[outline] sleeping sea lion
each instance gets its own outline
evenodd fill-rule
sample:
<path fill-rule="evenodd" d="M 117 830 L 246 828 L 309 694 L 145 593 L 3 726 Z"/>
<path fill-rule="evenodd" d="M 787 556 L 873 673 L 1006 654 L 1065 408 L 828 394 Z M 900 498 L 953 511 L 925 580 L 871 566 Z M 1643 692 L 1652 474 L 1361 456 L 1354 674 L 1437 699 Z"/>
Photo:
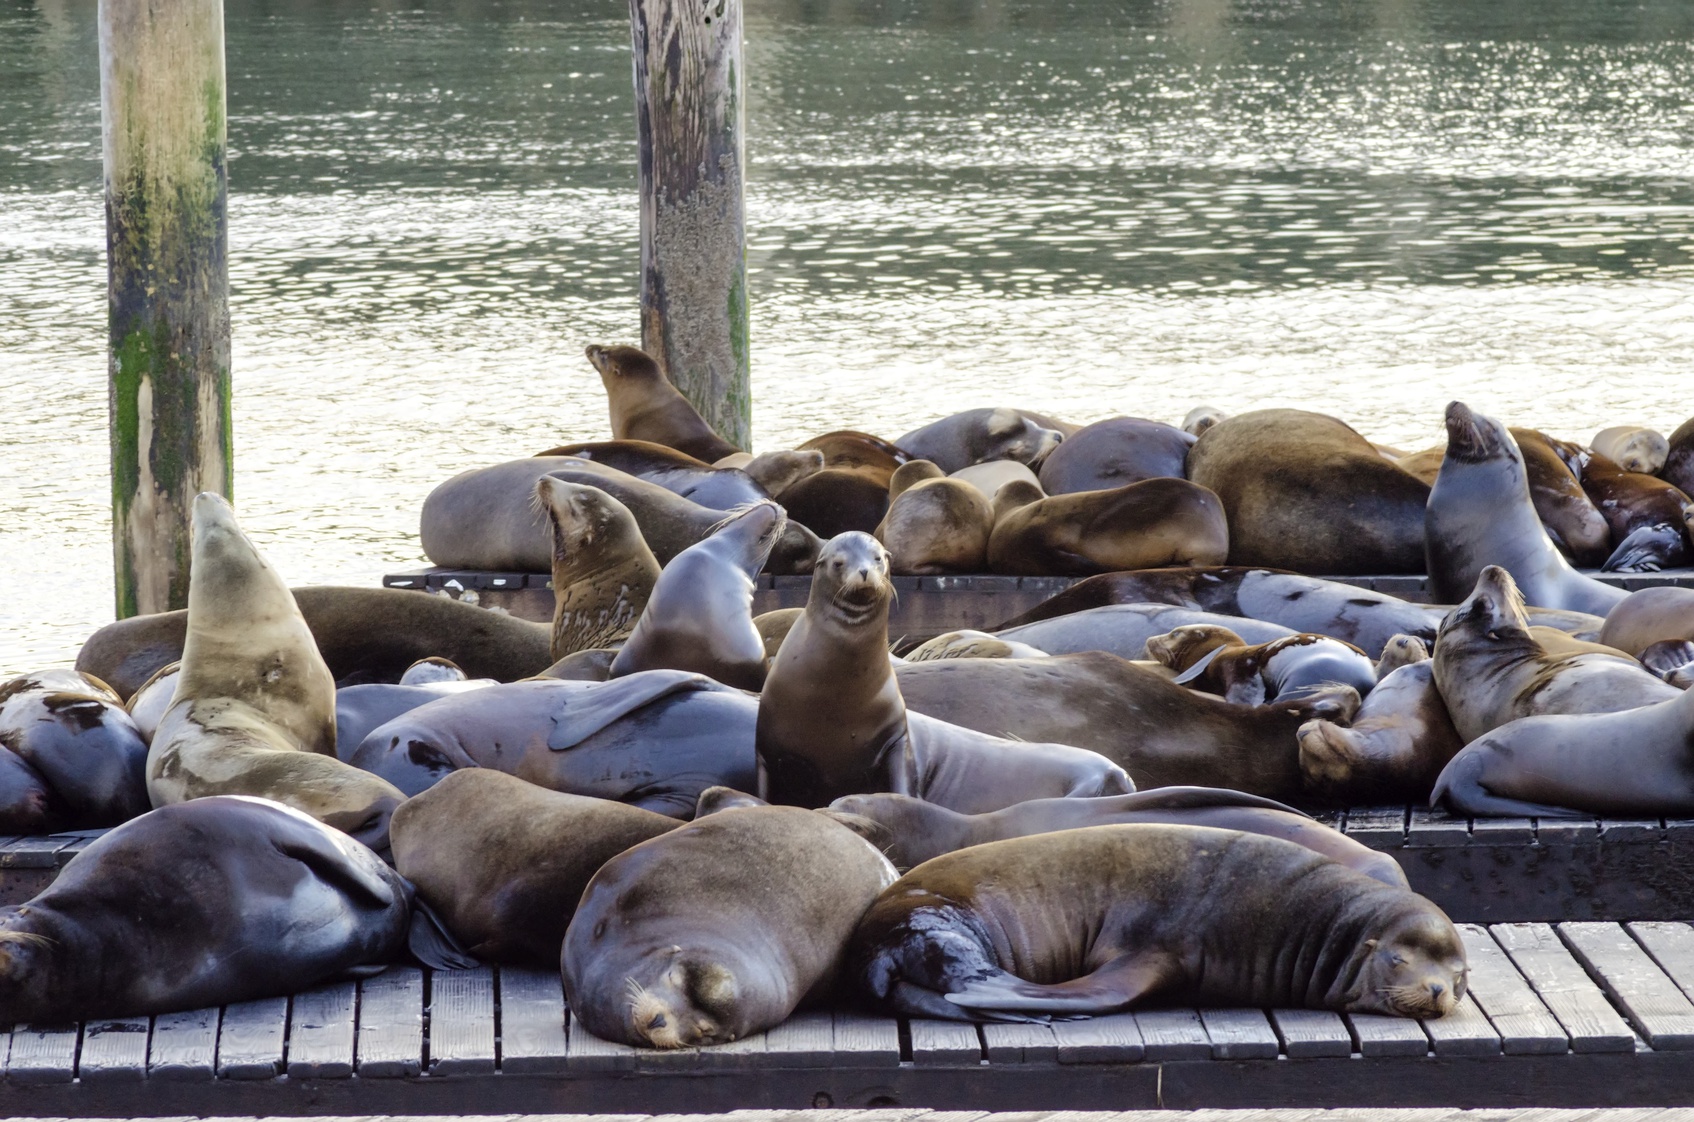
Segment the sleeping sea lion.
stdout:
<path fill-rule="evenodd" d="M 942 475 L 939 468 L 928 461 L 912 461 L 896 471 L 889 486 L 891 500 L 883 520 L 874 528 L 874 535 L 891 554 L 891 571 L 896 575 L 983 572 L 987 567 L 987 551 L 994 524 L 993 506 L 972 484 Z"/>
<path fill-rule="evenodd" d="M 28 772 L 40 777 L 49 790 L 57 829 L 86 829 L 115 826 L 151 809 L 146 782 L 147 741 L 115 693 L 103 682 L 77 671 L 60 669 L 27 674 L 0 685 L 0 746 L 28 766 L 23 770 L 13 768 L 7 778 L 23 781 L 19 790 L 34 791 Z M 34 798 L 26 798 L 21 822 L 33 818 Z"/>
<path fill-rule="evenodd" d="M 1098 573 L 1172 565 L 1221 565 L 1229 553 L 1229 534 L 1219 497 L 1205 488 L 1182 479 L 1155 478 L 1121 487 L 1041 498 L 1036 492 L 1024 492 L 1030 502 L 1008 502 L 1015 488 L 1003 487 L 996 495 L 995 520 L 988 548 L 989 565 L 993 572 L 1023 575 L 1092 575 Z"/>
<path fill-rule="evenodd" d="M 1116 417 L 1090 424 L 1069 436 L 1043 460 L 1038 478 L 1047 495 L 1110 489 L 1152 478 L 1185 478 L 1185 458 L 1197 437 L 1169 424 L 1136 418 Z"/>
<path fill-rule="evenodd" d="M 1658 474 L 1664 465 L 1669 451 L 1669 443 L 1663 435 L 1652 429 L 1636 425 L 1610 426 L 1599 431 L 1589 444 L 1592 450 L 1616 463 L 1625 471 L 1653 475 Z"/>
<path fill-rule="evenodd" d="M 1305 696 L 1332 684 L 1351 685 L 1362 697 L 1368 695 L 1376 684 L 1376 666 L 1360 649 L 1342 641 L 1315 634 L 1298 634 L 1250 645 L 1231 630 L 1213 625 L 1190 625 L 1147 640 L 1147 656 L 1176 672 L 1176 683 L 1218 695 L 1233 703 L 1257 706 Z"/>
<path fill-rule="evenodd" d="M 1694 552 L 1689 549 L 1689 534 L 1694 526 L 1694 501 L 1669 483 L 1647 474 L 1627 471 L 1605 456 L 1592 454 L 1583 472 L 1582 486 L 1606 520 L 1616 547 L 1601 566 L 1607 572 L 1652 572 L 1665 568 L 1684 567 L 1694 560 Z"/>
<path fill-rule="evenodd" d="M 915 458 L 928 459 L 950 473 L 984 461 L 1007 459 L 1036 467 L 1066 437 L 1060 430 L 1041 423 L 1047 419 L 1024 411 L 1007 408 L 978 408 L 957 413 L 910 432 L 899 438 L 895 443 Z"/>

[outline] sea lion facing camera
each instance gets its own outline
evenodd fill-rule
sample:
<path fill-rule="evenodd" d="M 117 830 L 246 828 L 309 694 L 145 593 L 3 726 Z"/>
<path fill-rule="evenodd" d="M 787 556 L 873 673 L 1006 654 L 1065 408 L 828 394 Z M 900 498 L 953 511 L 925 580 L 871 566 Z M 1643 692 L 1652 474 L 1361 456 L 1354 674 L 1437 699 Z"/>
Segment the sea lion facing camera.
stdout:
<path fill-rule="evenodd" d="M 1050 452 L 1042 463 L 1038 479 L 1047 495 L 1110 489 L 1152 478 L 1185 478 L 1185 460 L 1197 436 L 1165 423 L 1119 416 L 1085 426 Z"/>
<path fill-rule="evenodd" d="M 545 511 L 551 532 L 554 605 L 550 654 L 554 661 L 580 650 L 611 647 L 630 637 L 660 576 L 660 565 L 648 547 L 627 507 L 597 488 L 546 476 L 536 482 L 536 499 Z"/>
<path fill-rule="evenodd" d="M 603 1038 L 643 1047 L 678 1048 L 730 1042 L 778 1025 L 800 1006 L 826 997 L 833 988 L 847 942 L 866 907 L 896 878 L 891 864 L 857 834 L 824 815 L 794 807 L 763 806 L 720 811 L 642 843 L 609 860 L 589 881 L 563 941 L 562 968 L 568 1007 L 584 1028 Z"/>
<path fill-rule="evenodd" d="M 1045 419 L 1023 411 L 1007 408 L 978 408 L 957 413 L 910 432 L 899 438 L 895 443 L 914 457 L 930 460 L 949 473 L 983 461 L 1007 459 L 1035 466 L 1065 439 L 1063 432 L 1041 423 Z"/>
<path fill-rule="evenodd" d="M 175 698 L 155 731 L 146 761 L 147 790 L 155 807 L 216 795 L 252 795 L 284 803 L 349 834 L 380 852 L 386 851 L 389 814 L 405 797 L 392 785 L 335 758 L 335 685 L 288 588 L 240 529 L 226 500 L 203 492 L 195 498 L 187 633 Z"/>
<path fill-rule="evenodd" d="M 996 497 L 996 518 L 988 549 L 988 561 L 993 572 L 1024 575 L 1081 575 L 1171 565 L 1220 565 L 1230 552 L 1229 533 L 1219 496 L 1184 479 L 1156 478 L 1116 488 L 1041 498 L 1030 492 L 1028 503 L 1010 503 L 1011 487 L 1002 488 Z"/>
<path fill-rule="evenodd" d="M 105 683 L 76 671 L 59 669 L 25 675 L 0 685 L 0 745 L 20 759 L 50 788 L 59 828 L 79 829 L 115 826 L 151 809 L 146 782 L 147 741 L 115 694 Z M 24 788 L 32 788 L 25 773 L 13 768 L 14 778 L 25 779 Z"/>
<path fill-rule="evenodd" d="M 1627 594 L 1574 571 L 1549 538 L 1533 506 L 1522 453 L 1506 427 L 1456 401 L 1447 406 L 1448 449 L 1434 487 L 1430 491 L 1425 529 L 1427 568 L 1432 593 L 1437 601 L 1453 602 L 1469 594 L 1485 565 L 1498 565 L 1509 571 L 1527 602 L 1542 607 L 1570 609 L 1602 616 Z"/>
<path fill-rule="evenodd" d="M 1289 409 L 1270 409 L 1232 416 L 1204 431 L 1186 459 L 1189 480 L 1218 494 L 1228 518 L 1229 561 L 1234 565 L 1269 566 L 1317 574 L 1418 573 L 1423 571 L 1423 520 L 1429 487 L 1383 458 L 1365 438 L 1335 417 Z"/>
<path fill-rule="evenodd" d="M 608 860 L 632 846 L 678 827 L 678 820 L 623 803 L 551 791 L 498 771 L 475 767 L 454 773 L 397 808 L 390 828 L 395 865 L 468 952 L 479 960 L 557 968 L 566 927 L 589 879 Z"/>
<path fill-rule="evenodd" d="M 849 967 L 865 994 L 901 1015 L 964 1020 L 1027 1020 L 1047 1015 L 1073 1017 L 1114 1013 L 1151 997 L 1230 1007 L 1299 1007 L 1432 1018 L 1451 1011 L 1467 990 L 1465 948 L 1449 919 L 1433 904 L 1403 887 L 1384 884 L 1290 841 L 1198 826 L 1137 824 L 1096 826 L 994 842 L 938 857 L 905 875 L 878 898 L 854 932 Z"/>
<path fill-rule="evenodd" d="M 253 797 L 209 797 L 155 810 L 109 831 L 71 859 L 50 885 L 26 904 L 0 909 L 0 1010 L 10 1022 L 63 1023 L 113 1016 L 142 1016 L 298 993 L 355 967 L 390 961 L 404 946 L 410 897 L 403 881 L 370 850 L 289 807 Z"/>
<path fill-rule="evenodd" d="M 1663 435 L 1649 428 L 1633 425 L 1610 426 L 1599 431 L 1589 444 L 1592 450 L 1616 463 L 1627 472 L 1655 475 L 1664 467 L 1669 450 L 1669 443 Z"/>
<path fill-rule="evenodd" d="M 600 375 L 608 396 L 613 436 L 619 440 L 643 440 L 676 449 L 708 464 L 740 451 L 714 431 L 670 381 L 655 359 L 634 346 L 590 346 L 584 351 L 589 362 Z"/>

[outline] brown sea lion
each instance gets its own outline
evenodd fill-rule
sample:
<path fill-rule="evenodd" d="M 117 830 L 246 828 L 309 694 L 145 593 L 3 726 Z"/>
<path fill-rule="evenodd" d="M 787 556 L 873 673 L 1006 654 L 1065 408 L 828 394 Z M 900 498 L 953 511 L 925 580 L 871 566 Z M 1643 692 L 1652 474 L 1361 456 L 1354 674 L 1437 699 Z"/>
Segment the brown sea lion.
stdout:
<path fill-rule="evenodd" d="M 1217 496 L 1203 487 L 1181 479 L 1160 478 L 1106 490 L 1049 497 L 1014 506 L 1004 501 L 1016 485 L 1002 488 L 997 497 L 997 516 L 987 552 L 993 572 L 1023 575 L 1081 575 L 1169 565 L 1217 565 L 1226 560 L 1230 547 L 1224 510 Z"/>
<path fill-rule="evenodd" d="M 616 440 L 562 445 L 537 454 L 538 458 L 572 457 L 596 462 L 656 484 L 702 505 L 716 509 L 726 509 L 770 497 L 768 491 L 749 474 L 741 470 L 721 468 L 665 446 L 641 440 Z"/>
<path fill-rule="evenodd" d="M 779 1025 L 797 1008 L 831 995 L 849 936 L 872 900 L 896 878 L 891 864 L 857 834 L 822 814 L 794 807 L 764 806 L 723 810 L 640 844 L 609 860 L 589 881 L 565 936 L 561 964 L 571 1017 L 596 1036 L 641 1047 L 678 1048 L 731 1042 Z"/>
<path fill-rule="evenodd" d="M 1583 467 L 1578 448 L 1556 440 L 1537 430 L 1514 427 L 1509 429 L 1522 454 L 1532 503 L 1540 520 L 1555 544 L 1578 566 L 1588 568 L 1600 566 L 1612 550 L 1611 534 L 1606 519 L 1590 499 L 1579 479 L 1578 472 L 1565 457 L 1570 455 L 1579 468 Z"/>
<path fill-rule="evenodd" d="M 252 795 L 285 804 L 345 832 L 381 853 L 386 852 L 389 814 L 406 797 L 386 781 L 335 758 L 335 683 L 286 585 L 241 530 L 227 501 L 213 493 L 200 493 L 194 502 L 187 634 L 175 697 L 153 736 L 146 762 L 147 790 L 155 808 L 215 795 Z"/>
<path fill-rule="evenodd" d="M 1507 427 L 1455 401 L 1447 406 L 1448 449 L 1437 482 L 1431 490 L 1425 522 L 1426 557 L 1431 591 L 1437 601 L 1453 602 L 1470 594 L 1484 566 L 1497 565 L 1509 571 L 1527 602 L 1542 607 L 1568 609 L 1602 616 L 1627 593 L 1576 572 L 1550 540 L 1532 503 L 1523 455 Z"/>
<path fill-rule="evenodd" d="M 1271 409 L 1232 416 L 1208 429 L 1191 449 L 1187 461 L 1188 479 L 1218 495 L 1228 518 L 1229 561 L 1236 565 L 1279 567 L 1312 574 L 1413 573 L 1423 572 L 1423 520 L 1429 487 L 1385 459 L 1356 431 L 1333 417 L 1290 409 Z"/>
<path fill-rule="evenodd" d="M 1186 455 L 1197 437 L 1174 426 L 1140 418 L 1116 417 L 1085 426 L 1050 452 L 1040 466 L 1039 481 L 1048 495 L 1110 489 L 1152 478 L 1185 478 Z"/>
<path fill-rule="evenodd" d="M 782 608 L 759 614 L 753 618 L 753 622 L 762 639 L 768 659 L 774 659 L 777 651 L 797 621 L 804 614 L 805 608 Z"/>
<path fill-rule="evenodd" d="M 822 452 L 825 466 L 783 491 L 782 502 L 790 516 L 825 539 L 848 531 L 872 532 L 886 514 L 889 504 L 889 489 L 894 472 L 913 458 L 902 449 L 878 437 L 857 431 L 841 430 L 810 439 L 799 446 L 801 450 Z"/>
<path fill-rule="evenodd" d="M 1522 595 L 1505 568 L 1485 566 L 1471 595 L 1444 619 L 1434 650 L 1433 675 L 1459 735 L 1467 743 L 1508 722 L 1529 715 L 1609 712 L 1654 704 L 1680 692 L 1651 674 L 1626 652 L 1576 640 L 1561 632 L 1531 626 L 1524 613 Z"/>
<path fill-rule="evenodd" d="M 1656 474 L 1687 494 L 1694 495 L 1694 417 L 1678 427 L 1667 439 L 1667 450 L 1664 465 Z"/>
<path fill-rule="evenodd" d="M 551 791 L 496 770 L 475 767 L 454 773 L 397 808 L 390 829 L 395 866 L 471 955 L 480 960 L 557 968 L 566 927 L 589 879 L 608 860 L 632 846 L 678 827 L 678 820 L 619 802 Z"/>
<path fill-rule="evenodd" d="M 900 869 L 909 869 L 948 852 L 995 841 L 1097 825 L 1140 823 L 1193 825 L 1255 833 L 1289 840 L 1385 883 L 1406 887 L 1406 876 L 1392 856 L 1366 846 L 1282 803 L 1240 792 L 1202 787 L 1169 787 L 1101 798 L 1033 800 L 987 814 L 963 815 L 907 796 L 887 793 L 846 796 L 828 807 L 848 826 L 859 831 Z"/>
<path fill-rule="evenodd" d="M 994 523 L 993 505 L 975 486 L 943 475 L 933 463 L 919 460 L 903 465 L 893 476 L 889 489 L 892 497 L 886 514 L 873 533 L 891 555 L 892 572 L 898 575 L 984 572 L 987 567 L 987 550 Z"/>
<path fill-rule="evenodd" d="M 806 609 L 778 650 L 758 702 L 757 744 L 771 802 L 818 807 L 844 794 L 884 790 L 908 793 L 965 812 L 987 811 L 1036 797 L 1125 793 L 1131 789 L 1121 770 L 1096 754 L 1059 743 L 1021 743 L 1002 740 L 907 712 L 887 650 L 887 617 L 892 595 L 886 551 L 869 535 L 850 533 L 831 539 L 820 555 Z"/>
<path fill-rule="evenodd" d="M 1672 485 L 1651 475 L 1627 471 L 1603 454 L 1592 454 L 1582 474 L 1582 486 L 1607 522 L 1615 548 L 1601 567 L 1606 572 L 1648 572 L 1688 565 L 1694 558 L 1689 546 L 1689 533 L 1694 530 L 1694 501 Z"/>
<path fill-rule="evenodd" d="M 1021 410 L 1006 408 L 978 408 L 957 413 L 905 434 L 895 443 L 914 457 L 931 460 L 950 473 L 971 465 L 991 460 L 1008 459 L 1035 466 L 1066 438 L 1047 418 Z"/>
<path fill-rule="evenodd" d="M 546 476 L 537 481 L 536 499 L 546 512 L 552 538 L 552 583 L 555 597 L 549 656 L 556 661 L 576 651 L 614 646 L 628 637 L 645 608 L 661 570 L 627 507 L 600 489 Z"/>
<path fill-rule="evenodd" d="M 1637 656 L 1655 644 L 1663 641 L 1694 640 L 1694 589 L 1669 586 L 1642 588 L 1632 593 L 1608 614 L 1598 637 L 1600 644 Z"/>
<path fill-rule="evenodd" d="M 588 346 L 585 352 L 589 362 L 598 372 L 607 391 L 613 437 L 619 440 L 643 440 L 673 448 L 709 464 L 739 450 L 716 433 L 674 386 L 651 356 L 632 346 Z"/>
<path fill-rule="evenodd" d="M 879 479 L 885 488 L 894 471 L 917 457 L 902 447 L 874 435 L 854 430 L 837 430 L 806 440 L 797 447 L 801 451 L 817 451 L 823 455 L 823 468 L 854 471 Z"/>
<path fill-rule="evenodd" d="M 1351 685 L 1363 698 L 1376 686 L 1376 666 L 1363 651 L 1349 643 L 1316 634 L 1298 634 L 1251 645 L 1226 628 L 1209 625 L 1190 625 L 1147 640 L 1147 656 L 1176 672 L 1176 683 L 1221 696 L 1235 704 L 1260 705 L 1300 697 L 1332 684 Z"/>
<path fill-rule="evenodd" d="M 1163 604 L 1118 604 L 1082 611 L 996 632 L 995 637 L 1001 641 L 1024 644 L 1053 655 L 1090 651 L 1104 651 L 1130 660 L 1150 660 L 1146 643 L 1177 629 L 1197 625 L 1219 628 L 1248 643 L 1263 643 L 1297 634 L 1290 629 L 1254 619 L 1224 615 Z"/>
<path fill-rule="evenodd" d="M 1349 725 L 1314 719 L 1298 729 L 1300 767 L 1308 791 L 1328 802 L 1367 806 L 1408 801 L 1422 802 L 1443 767 L 1464 746 L 1434 680 L 1434 664 L 1427 656 L 1420 661 L 1404 663 L 1381 677 Z"/>
<path fill-rule="evenodd" d="M 1284 839 L 1190 825 L 1133 824 L 1096 826 L 994 842 L 938 857 L 907 873 L 876 900 L 854 933 L 849 966 L 864 993 L 898 1014 L 972 1021 L 1116 1013 L 1150 998 L 1229 1007 L 1300 1007 L 1427 1018 L 1450 1013 L 1467 989 L 1466 949 L 1442 910 L 1404 887 L 1388 885 Z"/>
<path fill-rule="evenodd" d="M 1624 471 L 1652 475 L 1657 475 L 1664 465 L 1669 451 L 1669 443 L 1663 435 L 1645 426 L 1623 425 L 1609 427 L 1599 431 L 1589 444 L 1592 450 L 1618 464 Z"/>
<path fill-rule="evenodd" d="M 735 467 L 744 472 L 764 489 L 771 497 L 779 497 L 783 491 L 800 479 L 822 469 L 824 462 L 823 453 L 813 450 L 790 450 L 781 449 L 754 455 L 740 451 L 713 463 L 714 468 Z"/>

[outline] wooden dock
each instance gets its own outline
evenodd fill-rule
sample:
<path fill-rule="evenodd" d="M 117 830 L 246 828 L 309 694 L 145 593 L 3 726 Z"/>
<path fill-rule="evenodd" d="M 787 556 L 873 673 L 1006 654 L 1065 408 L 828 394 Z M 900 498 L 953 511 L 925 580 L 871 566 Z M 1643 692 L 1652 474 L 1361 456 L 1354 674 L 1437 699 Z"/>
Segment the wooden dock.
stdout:
<path fill-rule="evenodd" d="M 57 1116 L 474 1114 L 868 1107 L 994 1110 L 1322 1106 L 1655 1106 L 1694 1100 L 1694 926 L 1671 922 L 1464 925 L 1472 990 L 1455 1014 L 1432 1021 L 1287 1010 L 1170 1008 L 1048 1025 L 974 1025 L 837 1013 L 805 1013 L 766 1033 L 713 1049 L 655 1052 L 607 1043 L 584 1032 L 568 1019 L 557 974 L 515 969 L 436 972 L 397 967 L 362 982 L 331 984 L 303 994 L 193 1012 L 65 1026 L 17 1026 L 6 1039 L 0 1106 L 12 1115 Z"/>

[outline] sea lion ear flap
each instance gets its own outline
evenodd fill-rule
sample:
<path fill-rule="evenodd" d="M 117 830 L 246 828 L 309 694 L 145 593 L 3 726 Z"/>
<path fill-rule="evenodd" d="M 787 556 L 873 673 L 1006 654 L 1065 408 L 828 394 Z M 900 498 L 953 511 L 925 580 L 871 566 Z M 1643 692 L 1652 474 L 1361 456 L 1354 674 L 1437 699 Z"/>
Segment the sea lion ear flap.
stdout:
<path fill-rule="evenodd" d="M 694 817 L 697 819 L 723 810 L 752 807 L 763 807 L 769 805 L 764 799 L 725 786 L 711 786 L 702 791 L 697 801 Z"/>
<path fill-rule="evenodd" d="M 1002 407 L 993 409 L 986 420 L 985 426 L 989 435 L 993 437 L 1002 437 L 1011 435 L 1022 430 L 1025 424 L 1024 418 L 1016 410 Z"/>
<path fill-rule="evenodd" d="M 1040 487 L 1025 480 L 1018 479 L 1006 483 L 999 488 L 994 497 L 993 504 L 994 518 L 996 522 L 1012 511 L 1042 500 L 1045 496 Z"/>
<path fill-rule="evenodd" d="M 1374 939 L 1364 940 L 1364 946 L 1366 950 L 1374 950 L 1378 945 L 1378 940 Z"/>

